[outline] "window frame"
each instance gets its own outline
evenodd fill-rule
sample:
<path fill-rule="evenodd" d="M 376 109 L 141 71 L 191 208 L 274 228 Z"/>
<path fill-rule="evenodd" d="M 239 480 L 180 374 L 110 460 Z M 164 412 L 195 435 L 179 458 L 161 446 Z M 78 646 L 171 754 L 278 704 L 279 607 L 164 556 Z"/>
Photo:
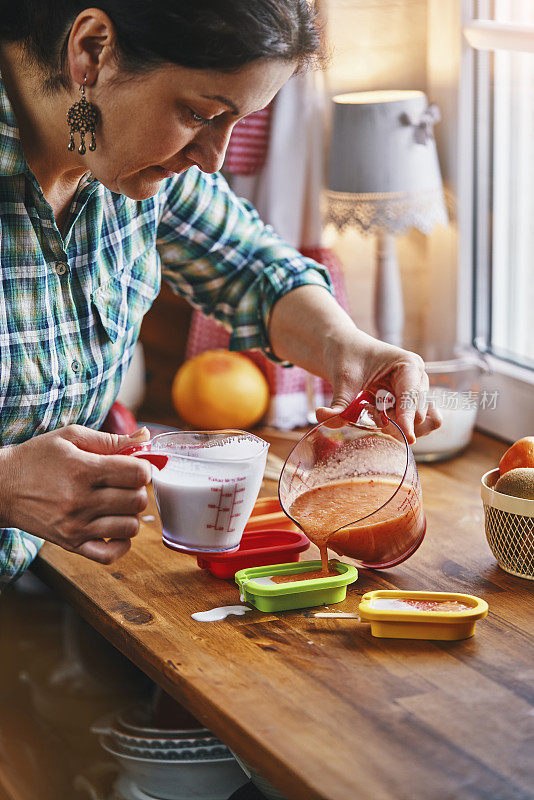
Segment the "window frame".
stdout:
<path fill-rule="evenodd" d="M 491 52 L 501 46 L 511 50 L 534 50 L 530 29 L 524 37 L 526 27 L 475 19 L 475 10 L 482 14 L 484 6 L 490 11 L 490 0 L 462 0 L 461 16 L 462 24 L 462 42 L 458 92 L 458 226 L 459 230 L 458 341 L 469 342 L 483 354 L 491 373 L 483 377 L 482 388 L 491 393 L 498 392 L 498 409 L 479 408 L 476 427 L 507 440 L 514 440 L 534 431 L 534 370 L 487 351 L 491 305 L 491 261 L 490 232 L 484 226 L 484 215 L 477 212 L 481 203 L 491 203 L 490 174 L 481 174 L 477 147 L 491 147 L 491 126 L 486 129 L 486 141 L 482 141 L 481 126 L 476 107 L 476 81 L 484 81 L 488 79 L 480 67 L 480 58 L 475 53 Z"/>

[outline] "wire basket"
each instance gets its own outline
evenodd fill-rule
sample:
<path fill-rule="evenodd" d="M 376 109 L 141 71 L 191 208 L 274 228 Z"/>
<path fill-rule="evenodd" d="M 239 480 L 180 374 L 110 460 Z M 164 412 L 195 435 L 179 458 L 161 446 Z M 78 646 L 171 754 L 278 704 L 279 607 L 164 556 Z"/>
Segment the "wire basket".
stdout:
<path fill-rule="evenodd" d="M 481 483 L 481 494 L 484 508 L 486 537 L 491 550 L 501 568 L 511 574 L 534 581 L 534 500 L 522 499 L 496 492 L 493 488 L 499 477 L 499 469 L 494 469 L 484 474 Z"/>

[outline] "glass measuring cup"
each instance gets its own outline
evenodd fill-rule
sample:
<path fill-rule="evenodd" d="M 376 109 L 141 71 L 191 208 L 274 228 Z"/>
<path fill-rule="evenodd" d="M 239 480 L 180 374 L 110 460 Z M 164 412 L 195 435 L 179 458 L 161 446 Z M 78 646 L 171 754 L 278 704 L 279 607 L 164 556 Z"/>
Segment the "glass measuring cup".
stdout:
<path fill-rule="evenodd" d="M 249 518 L 261 487 L 269 444 L 255 435 L 239 430 L 217 431 L 180 431 L 159 434 L 148 442 L 126 448 L 122 454 L 145 458 L 157 467 L 152 476 L 156 501 L 162 524 L 164 544 L 175 550 L 192 553 L 218 552 L 236 550 L 239 546 L 246 523 Z"/>
<path fill-rule="evenodd" d="M 327 563 L 327 547 L 342 555 L 354 558 L 364 567 L 385 568 L 399 564 L 415 552 L 424 537 L 426 525 L 422 504 L 422 495 L 415 461 L 402 429 L 382 411 L 378 415 L 373 394 L 363 390 L 337 418 L 343 427 L 332 428 L 323 423 L 317 425 L 300 440 L 288 456 L 279 479 L 279 499 L 285 512 L 321 550 L 324 570 Z M 381 427 L 373 420 L 380 417 Z"/>

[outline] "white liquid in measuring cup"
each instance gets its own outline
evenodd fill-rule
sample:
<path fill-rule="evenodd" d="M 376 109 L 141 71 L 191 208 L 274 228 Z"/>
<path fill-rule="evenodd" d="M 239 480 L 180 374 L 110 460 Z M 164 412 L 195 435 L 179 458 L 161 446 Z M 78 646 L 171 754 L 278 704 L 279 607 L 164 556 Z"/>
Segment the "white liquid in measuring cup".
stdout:
<path fill-rule="evenodd" d="M 161 517 L 164 537 L 171 543 L 189 550 L 202 551 L 219 551 L 231 549 L 238 546 L 260 490 L 267 454 L 251 462 L 232 462 L 218 463 L 216 459 L 246 458 L 257 453 L 257 446 L 251 450 L 250 442 L 230 440 L 227 444 L 202 450 L 201 458 L 197 459 L 171 455 L 167 464 L 161 471 L 153 470 L 153 482 L 158 509 Z"/>

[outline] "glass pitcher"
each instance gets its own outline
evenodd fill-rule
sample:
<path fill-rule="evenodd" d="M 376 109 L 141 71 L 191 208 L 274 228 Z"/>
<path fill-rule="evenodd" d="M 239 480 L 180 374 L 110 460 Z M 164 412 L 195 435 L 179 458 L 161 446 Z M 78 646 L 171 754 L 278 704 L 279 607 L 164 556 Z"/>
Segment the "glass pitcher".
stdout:
<path fill-rule="evenodd" d="M 341 426 L 335 428 L 319 423 L 299 441 L 287 458 L 279 480 L 279 498 L 285 512 L 323 552 L 323 566 L 327 548 L 355 559 L 364 567 L 385 568 L 399 564 L 415 552 L 423 540 L 426 524 L 422 503 L 422 495 L 415 461 L 405 436 L 398 424 L 389 418 L 385 410 L 377 412 L 374 394 L 363 390 L 338 417 L 327 421 Z"/>

